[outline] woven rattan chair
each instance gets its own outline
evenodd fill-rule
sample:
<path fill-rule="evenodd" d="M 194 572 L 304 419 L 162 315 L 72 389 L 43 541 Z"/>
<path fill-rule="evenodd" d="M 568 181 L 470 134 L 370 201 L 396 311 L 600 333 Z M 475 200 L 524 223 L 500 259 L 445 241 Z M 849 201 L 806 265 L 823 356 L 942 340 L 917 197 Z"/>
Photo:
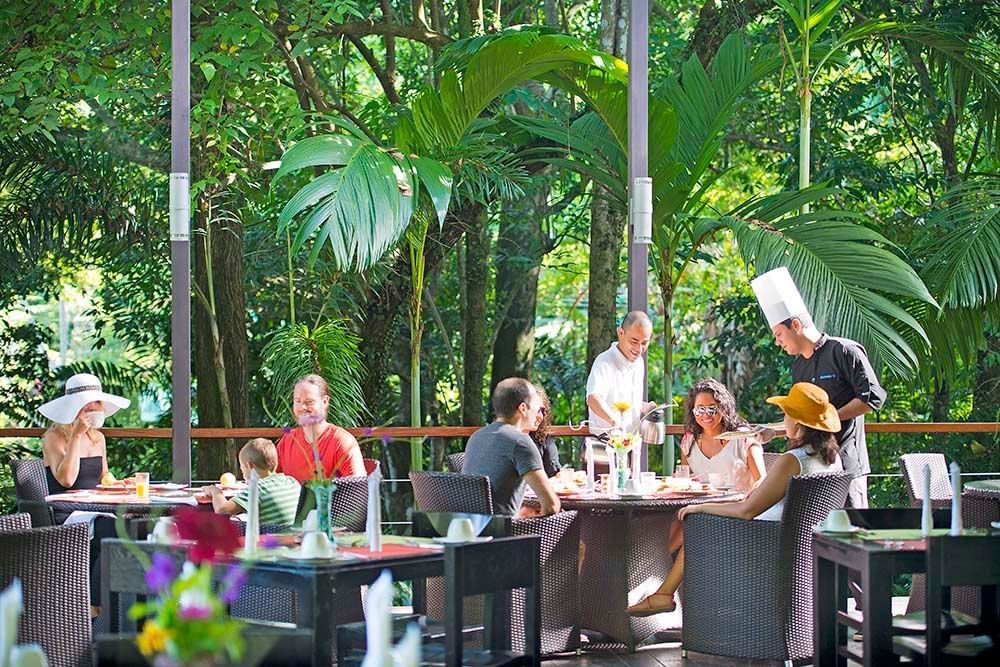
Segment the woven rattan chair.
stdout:
<path fill-rule="evenodd" d="M 31 529 L 31 518 L 29 514 L 25 513 L 20 513 L 9 515 L 0 515 L 0 532 L 27 530 Z"/>
<path fill-rule="evenodd" d="M 512 520 L 512 535 L 537 535 L 541 537 L 542 653 L 546 655 L 573 650 L 579 647 L 580 617 L 578 594 L 578 567 L 580 531 L 575 510 L 544 517 Z M 492 495 L 488 478 L 484 476 L 422 471 L 410 473 L 416 505 L 423 512 L 447 511 L 480 514 L 493 514 Z M 523 620 L 517 610 L 524 608 L 518 591 L 514 596 L 513 637 L 515 650 L 519 650 L 518 642 L 523 640 Z M 427 586 L 429 610 L 434 610 L 434 599 L 438 594 L 438 587 L 432 580 L 428 580 Z"/>
<path fill-rule="evenodd" d="M 829 511 L 844 506 L 850 479 L 847 473 L 825 473 L 791 478 L 788 484 L 782 521 L 743 520 L 698 513 L 685 520 L 685 563 L 682 642 L 684 650 L 742 660 L 802 661 L 813 655 L 813 585 L 812 528 L 825 519 Z"/>
<path fill-rule="evenodd" d="M 902 472 L 910 502 L 911 507 L 920 507 L 923 497 L 923 471 L 925 465 L 929 465 L 931 473 L 931 503 L 933 508 L 950 507 L 952 496 L 948 467 L 944 455 L 939 453 L 920 453 L 918 454 L 904 454 L 899 459 L 899 464 Z"/>
<path fill-rule="evenodd" d="M 43 648 L 51 667 L 75 667 L 92 664 L 89 582 L 89 533 L 85 524 L 0 532 L 0 589 L 7 587 L 16 576 L 23 584 L 24 608 L 18 635 L 18 643 L 37 643 Z"/>
<path fill-rule="evenodd" d="M 48 493 L 48 484 L 45 473 L 44 462 L 40 459 L 23 459 L 10 462 L 19 512 L 27 512 L 31 517 L 32 527 L 50 526 L 55 524 L 52 511 L 45 502 L 45 498 Z"/>
<path fill-rule="evenodd" d="M 446 463 L 450 472 L 455 473 L 461 473 L 464 466 L 465 456 L 465 452 L 460 452 L 452 454 L 446 456 Z"/>

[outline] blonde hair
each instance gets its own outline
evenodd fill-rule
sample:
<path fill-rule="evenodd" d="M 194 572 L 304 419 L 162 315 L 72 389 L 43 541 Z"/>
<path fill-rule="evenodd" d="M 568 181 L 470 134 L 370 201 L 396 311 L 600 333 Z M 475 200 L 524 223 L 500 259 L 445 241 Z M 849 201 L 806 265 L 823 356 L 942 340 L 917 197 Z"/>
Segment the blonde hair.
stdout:
<path fill-rule="evenodd" d="M 328 385 L 324 378 L 317 374 L 308 374 L 301 377 L 294 382 L 294 388 L 302 384 L 310 384 L 316 386 L 320 393 L 321 397 L 329 397 L 329 392 Z"/>
<path fill-rule="evenodd" d="M 274 473 L 278 465 L 278 456 L 276 447 L 272 441 L 264 438 L 257 438 L 247 442 L 239 452 L 239 458 L 241 462 L 250 464 L 258 469 L 264 469 Z"/>

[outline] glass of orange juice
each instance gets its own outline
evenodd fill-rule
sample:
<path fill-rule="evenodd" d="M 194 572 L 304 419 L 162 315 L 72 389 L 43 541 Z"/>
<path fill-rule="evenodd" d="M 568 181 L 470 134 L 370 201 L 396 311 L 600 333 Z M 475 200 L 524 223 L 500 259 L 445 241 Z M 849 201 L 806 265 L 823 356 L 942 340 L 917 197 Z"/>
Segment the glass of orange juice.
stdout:
<path fill-rule="evenodd" d="M 149 472 L 139 472 L 134 475 L 136 483 L 136 494 L 139 499 L 148 499 L 149 495 Z"/>

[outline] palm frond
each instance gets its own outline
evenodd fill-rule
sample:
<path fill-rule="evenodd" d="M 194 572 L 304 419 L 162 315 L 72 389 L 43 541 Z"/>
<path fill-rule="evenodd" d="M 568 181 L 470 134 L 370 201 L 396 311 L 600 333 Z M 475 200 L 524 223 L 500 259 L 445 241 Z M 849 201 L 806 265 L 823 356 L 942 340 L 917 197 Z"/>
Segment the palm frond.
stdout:
<path fill-rule="evenodd" d="M 290 325 L 273 333 L 262 351 L 263 370 L 270 383 L 269 414 L 291 415 L 290 398 L 294 382 L 304 375 L 313 373 L 321 375 L 328 382 L 330 397 L 329 418 L 332 422 L 343 425 L 354 425 L 360 423 L 363 416 L 367 416 L 361 385 L 363 365 L 359 347 L 359 339 L 345 320 L 331 320 L 313 329 L 303 325 Z"/>
<path fill-rule="evenodd" d="M 818 326 L 832 333 L 849 337 L 865 345 L 875 364 L 885 366 L 891 373 L 900 377 L 910 377 L 917 371 L 917 357 L 906 336 L 912 333 L 926 341 L 926 334 L 917 320 L 897 303 L 909 300 L 937 305 L 925 285 L 909 265 L 887 249 L 891 244 L 878 233 L 857 223 L 860 216 L 845 211 L 823 210 L 802 215 L 793 213 L 804 203 L 813 203 L 836 192 L 820 187 L 782 193 L 749 202 L 736 208 L 728 218 L 745 261 L 759 274 L 780 266 L 786 266 L 796 282 Z"/>

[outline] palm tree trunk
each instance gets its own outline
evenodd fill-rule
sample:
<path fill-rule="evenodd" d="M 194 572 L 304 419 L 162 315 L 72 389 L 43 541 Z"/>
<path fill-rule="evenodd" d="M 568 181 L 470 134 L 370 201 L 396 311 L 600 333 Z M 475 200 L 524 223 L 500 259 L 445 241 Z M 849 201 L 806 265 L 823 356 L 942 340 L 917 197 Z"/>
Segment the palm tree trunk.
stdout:
<path fill-rule="evenodd" d="M 465 306 L 465 327 L 463 343 L 463 367 L 462 424 L 467 425 L 480 425 L 484 423 L 483 405 L 483 389 L 486 370 L 487 341 L 486 328 L 486 306 L 489 276 L 490 235 L 488 229 L 487 212 L 483 206 L 477 204 L 469 209 L 459 211 L 460 217 L 468 222 L 465 237 L 465 278 L 460 288 Z"/>

